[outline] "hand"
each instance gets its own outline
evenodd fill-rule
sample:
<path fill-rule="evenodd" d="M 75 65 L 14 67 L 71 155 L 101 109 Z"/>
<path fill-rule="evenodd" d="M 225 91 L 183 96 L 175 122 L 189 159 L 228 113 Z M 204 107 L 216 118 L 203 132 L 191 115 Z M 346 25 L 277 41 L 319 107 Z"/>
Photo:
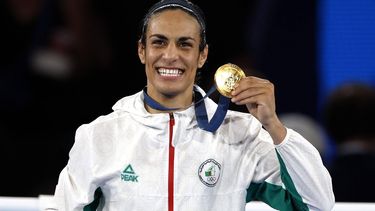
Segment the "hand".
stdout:
<path fill-rule="evenodd" d="M 241 79 L 232 93 L 233 98 L 230 100 L 234 103 L 238 105 L 246 105 L 249 112 L 260 121 L 263 126 L 270 134 L 273 139 L 275 144 L 279 144 L 284 138 L 286 134 L 286 130 L 282 123 L 279 120 L 276 113 L 275 99 L 274 90 L 274 85 L 270 81 L 252 76 L 248 76 Z"/>

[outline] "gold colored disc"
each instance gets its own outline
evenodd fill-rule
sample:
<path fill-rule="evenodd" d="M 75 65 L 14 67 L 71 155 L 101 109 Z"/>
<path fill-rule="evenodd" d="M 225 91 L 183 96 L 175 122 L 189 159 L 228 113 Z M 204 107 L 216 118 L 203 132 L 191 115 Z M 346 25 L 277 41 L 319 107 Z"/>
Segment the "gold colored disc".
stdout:
<path fill-rule="evenodd" d="M 232 96 L 231 93 L 234 89 L 235 86 L 245 75 L 244 71 L 239 67 L 236 65 L 229 63 L 228 63 L 219 67 L 216 72 L 214 77 L 217 89 L 221 94 L 229 98 L 233 97 Z"/>

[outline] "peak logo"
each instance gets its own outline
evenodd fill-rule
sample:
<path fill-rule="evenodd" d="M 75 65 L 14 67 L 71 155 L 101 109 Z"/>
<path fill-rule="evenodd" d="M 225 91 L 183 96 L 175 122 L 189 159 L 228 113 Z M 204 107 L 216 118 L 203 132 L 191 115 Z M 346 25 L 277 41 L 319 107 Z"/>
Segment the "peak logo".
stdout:
<path fill-rule="evenodd" d="M 138 174 L 137 176 L 131 165 L 130 163 L 122 172 L 121 175 L 121 180 L 122 180 L 126 182 L 138 182 Z"/>

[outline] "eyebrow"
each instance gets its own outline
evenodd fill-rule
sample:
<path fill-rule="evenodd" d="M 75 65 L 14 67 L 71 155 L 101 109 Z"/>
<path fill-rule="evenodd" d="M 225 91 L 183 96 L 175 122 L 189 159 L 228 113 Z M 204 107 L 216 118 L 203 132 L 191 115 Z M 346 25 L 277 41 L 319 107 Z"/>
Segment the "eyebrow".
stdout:
<path fill-rule="evenodd" d="M 195 41 L 197 40 L 192 37 L 188 36 L 183 36 L 185 37 L 180 37 L 179 36 L 178 41 L 186 41 L 190 40 Z M 150 35 L 150 38 L 155 37 L 157 37 L 157 38 L 166 40 L 168 39 L 165 35 L 159 34 L 154 34 Z"/>

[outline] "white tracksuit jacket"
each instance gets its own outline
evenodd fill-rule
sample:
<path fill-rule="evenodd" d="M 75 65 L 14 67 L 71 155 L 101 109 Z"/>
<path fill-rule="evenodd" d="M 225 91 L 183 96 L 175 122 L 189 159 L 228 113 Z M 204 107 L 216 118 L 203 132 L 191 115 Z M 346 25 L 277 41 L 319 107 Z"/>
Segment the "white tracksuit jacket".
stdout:
<path fill-rule="evenodd" d="M 233 111 L 228 112 L 221 126 L 213 133 L 200 129 L 197 124 L 193 105 L 185 110 L 172 113 L 150 114 L 145 110 L 142 91 L 118 101 L 113 107 L 114 111 L 78 128 L 67 166 L 61 171 L 54 197 L 58 210 L 65 211 L 85 210 L 132 211 L 244 211 L 246 203 L 252 200 L 260 200 L 279 210 L 331 210 L 335 202 L 329 173 L 323 165 L 319 153 L 311 144 L 295 131 L 288 129 L 287 135 L 281 144 L 275 145 L 267 132 L 263 129 L 259 121 L 250 114 Z M 209 119 L 216 110 L 216 103 L 207 97 L 205 102 Z M 198 87 L 199 91 L 204 95 L 204 91 Z"/>

